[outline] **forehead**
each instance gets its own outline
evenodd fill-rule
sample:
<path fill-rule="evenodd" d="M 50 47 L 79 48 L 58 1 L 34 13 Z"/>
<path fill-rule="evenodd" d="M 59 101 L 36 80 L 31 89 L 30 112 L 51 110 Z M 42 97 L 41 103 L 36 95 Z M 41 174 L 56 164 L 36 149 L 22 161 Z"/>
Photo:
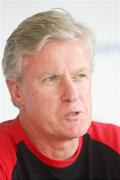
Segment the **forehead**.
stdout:
<path fill-rule="evenodd" d="M 26 65 L 27 63 L 27 68 L 35 68 L 36 65 L 36 72 L 39 67 L 39 71 L 49 70 L 53 69 L 57 71 L 62 71 L 66 66 L 70 71 L 74 70 L 72 71 L 82 68 L 89 68 L 91 64 L 90 55 L 87 49 L 84 44 L 80 40 L 68 41 L 62 41 L 52 40 L 44 45 L 40 52 L 36 53 L 33 55 L 27 55 L 24 57 L 25 63 Z"/>

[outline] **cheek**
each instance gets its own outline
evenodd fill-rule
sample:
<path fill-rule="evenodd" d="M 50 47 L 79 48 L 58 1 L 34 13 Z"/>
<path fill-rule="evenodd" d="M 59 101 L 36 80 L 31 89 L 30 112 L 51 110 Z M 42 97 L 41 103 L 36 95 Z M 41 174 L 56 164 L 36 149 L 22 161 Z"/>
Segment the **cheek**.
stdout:
<path fill-rule="evenodd" d="M 89 83 L 84 83 L 86 84 L 82 84 L 79 86 L 79 90 L 80 96 L 87 100 L 88 98 L 88 101 L 91 97 L 91 87 Z"/>
<path fill-rule="evenodd" d="M 91 112 L 91 88 L 89 87 L 85 88 L 82 88 L 82 90 L 80 90 L 80 98 L 86 111 L 86 112 L 90 113 L 88 112 Z"/>
<path fill-rule="evenodd" d="M 55 99 L 51 96 L 44 94 L 41 93 L 39 96 L 39 94 L 35 96 L 37 97 L 33 98 L 33 100 L 32 109 L 30 105 L 30 107 L 32 112 L 33 112 L 31 116 L 33 116 L 37 118 L 38 119 L 44 119 L 44 121 L 49 121 L 49 119 L 53 119 L 54 115 L 55 117 L 56 111 L 56 104 Z"/>
<path fill-rule="evenodd" d="M 44 112 L 48 112 L 54 110 L 52 109 L 56 109 L 55 108 L 56 101 L 53 95 L 51 95 L 47 92 L 48 93 L 42 92 L 37 92 L 33 94 L 31 99 L 32 103 L 31 101 L 33 107 L 31 108 L 37 108 L 35 109 L 42 113 Z"/>
<path fill-rule="evenodd" d="M 40 94 L 36 92 L 37 93 L 29 93 L 28 97 L 25 100 L 24 112 L 30 117 L 28 118 L 33 118 L 34 120 L 37 119 L 35 120 L 42 119 L 47 119 L 51 116 L 49 115 L 53 115 L 55 112 L 55 106 L 53 102 L 53 100 L 51 96 L 45 96 L 47 95 L 40 93 L 42 94 Z"/>
<path fill-rule="evenodd" d="M 48 95 L 42 95 L 41 93 L 40 97 L 39 95 L 37 100 L 39 104 L 41 104 L 43 110 L 44 108 L 45 111 L 50 109 L 54 107 L 55 101 L 54 97 L 51 96 L 47 94 Z"/>

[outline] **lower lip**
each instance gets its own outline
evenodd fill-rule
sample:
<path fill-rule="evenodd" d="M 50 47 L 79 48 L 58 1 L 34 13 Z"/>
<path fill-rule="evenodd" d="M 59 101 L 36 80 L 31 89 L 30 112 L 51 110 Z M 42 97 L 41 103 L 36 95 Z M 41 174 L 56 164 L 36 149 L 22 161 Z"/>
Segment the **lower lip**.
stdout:
<path fill-rule="evenodd" d="M 81 116 L 81 112 L 79 112 L 74 115 L 69 116 L 71 115 L 64 115 L 64 118 L 71 121 L 79 120 L 80 116 Z"/>

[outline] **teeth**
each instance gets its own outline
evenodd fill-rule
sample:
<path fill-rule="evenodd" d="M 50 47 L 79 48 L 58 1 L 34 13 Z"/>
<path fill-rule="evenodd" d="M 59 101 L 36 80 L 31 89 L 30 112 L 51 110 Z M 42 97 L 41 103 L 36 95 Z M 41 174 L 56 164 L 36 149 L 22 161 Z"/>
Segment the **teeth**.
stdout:
<path fill-rule="evenodd" d="M 70 116 L 74 116 L 78 113 L 76 112 L 71 112 L 67 114 Z"/>

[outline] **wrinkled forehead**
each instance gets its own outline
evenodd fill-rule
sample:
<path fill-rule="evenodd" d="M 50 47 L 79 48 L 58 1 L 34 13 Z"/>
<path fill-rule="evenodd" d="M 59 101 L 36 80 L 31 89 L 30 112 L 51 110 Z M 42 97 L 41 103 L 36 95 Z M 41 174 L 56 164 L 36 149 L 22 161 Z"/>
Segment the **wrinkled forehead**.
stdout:
<path fill-rule="evenodd" d="M 90 68 L 91 64 L 91 60 L 90 55 L 85 46 L 84 47 L 84 43 L 79 40 L 69 41 L 62 41 L 52 40 L 44 45 L 40 51 L 34 54 L 30 55 L 25 55 L 23 58 L 23 63 L 24 67 L 31 68 L 29 67 L 33 68 L 33 67 L 37 69 L 39 66 L 39 71 L 53 70 L 53 69 L 57 72 L 61 72 L 64 68 L 68 68 L 71 72 L 81 68 L 81 69 Z"/>

